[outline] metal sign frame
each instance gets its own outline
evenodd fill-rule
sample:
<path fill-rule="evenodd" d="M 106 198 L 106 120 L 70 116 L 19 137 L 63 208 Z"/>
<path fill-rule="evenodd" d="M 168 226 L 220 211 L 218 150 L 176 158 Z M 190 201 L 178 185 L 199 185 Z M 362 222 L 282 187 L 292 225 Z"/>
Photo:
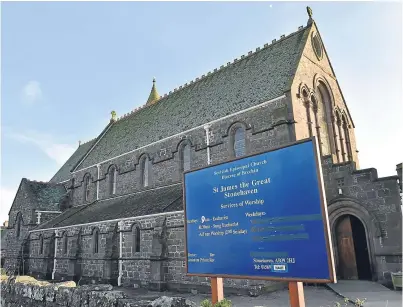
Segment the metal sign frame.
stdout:
<path fill-rule="evenodd" d="M 334 260 L 330 231 L 326 199 L 321 165 L 319 158 L 320 157 L 318 143 L 316 137 L 301 140 L 282 146 L 248 155 L 243 156 L 239 158 L 229 159 L 221 162 L 190 170 L 183 173 L 182 181 L 183 191 L 184 224 L 185 236 L 185 268 L 187 276 L 194 276 L 220 278 L 243 279 L 278 281 L 318 283 L 336 283 L 336 278 Z M 186 195 L 185 178 L 186 174 L 213 167 L 220 165 L 274 151 L 304 143 L 312 142 L 314 146 L 314 154 L 319 194 L 320 198 L 320 203 L 323 222 L 327 256 L 329 272 L 329 279 L 298 278 L 280 277 L 251 276 L 241 275 L 213 274 L 206 274 L 188 273 L 188 247 L 186 204 Z"/>

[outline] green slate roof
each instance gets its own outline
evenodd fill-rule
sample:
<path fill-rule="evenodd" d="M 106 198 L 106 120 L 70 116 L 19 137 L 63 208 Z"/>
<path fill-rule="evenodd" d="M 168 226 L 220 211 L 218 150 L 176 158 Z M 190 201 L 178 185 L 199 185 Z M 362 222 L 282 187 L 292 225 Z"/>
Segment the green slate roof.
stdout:
<path fill-rule="evenodd" d="M 0 226 L 0 234 L 1 238 L 0 245 L 1 250 L 5 250 L 6 248 L 6 231 L 7 231 L 6 227 Z"/>
<path fill-rule="evenodd" d="M 89 223 L 124 218 L 147 215 L 165 212 L 169 212 L 183 210 L 182 200 L 183 198 L 182 187 L 181 183 L 156 189 L 152 189 L 119 197 L 96 201 L 90 204 L 71 208 L 65 211 L 57 217 L 41 225 L 37 229 L 46 229 L 56 227 L 61 227 Z"/>
<path fill-rule="evenodd" d="M 241 110 L 281 96 L 289 89 L 311 25 L 309 25 L 293 33 L 210 74 L 162 98 L 158 102 L 146 106 L 116 121 L 90 152 L 88 156 L 78 165 L 77 170 L 90 166 L 167 137 Z"/>
<path fill-rule="evenodd" d="M 80 145 L 73 154 L 58 171 L 52 178 L 49 182 L 56 183 L 68 180 L 70 179 L 70 172 L 75 165 L 81 160 L 96 141 L 96 139 L 95 139 Z"/>
<path fill-rule="evenodd" d="M 63 184 L 58 184 L 45 182 L 33 181 L 23 178 L 17 191 L 17 193 L 23 193 L 24 197 L 29 202 L 21 204 L 24 206 L 29 203 L 30 210 L 31 209 L 50 211 L 60 211 L 59 204 L 62 198 L 66 195 L 67 191 Z M 17 204 L 14 199 L 12 206 L 9 211 L 9 214 L 14 209 Z M 11 225 L 15 221 L 9 221 Z M 22 209 L 19 207 L 18 211 Z M 18 206 L 22 206 L 19 203 Z M 17 194 L 15 198 L 17 198 Z"/>
<path fill-rule="evenodd" d="M 30 199 L 32 200 L 32 204 L 34 204 L 33 209 L 44 210 L 58 211 L 59 209 L 58 202 L 59 204 L 60 200 L 67 192 L 64 186 L 59 184 L 60 185 L 50 183 L 42 182 L 32 181 L 25 179 L 25 184 L 26 190 Z"/>

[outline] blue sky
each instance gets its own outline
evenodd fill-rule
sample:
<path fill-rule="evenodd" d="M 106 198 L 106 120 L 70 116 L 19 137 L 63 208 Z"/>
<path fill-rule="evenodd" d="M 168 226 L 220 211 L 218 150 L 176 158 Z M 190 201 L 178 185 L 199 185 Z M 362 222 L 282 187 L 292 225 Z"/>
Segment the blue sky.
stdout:
<path fill-rule="evenodd" d="M 22 177 L 45 181 L 49 180 L 77 147 L 79 140 L 86 141 L 96 137 L 106 125 L 113 109 L 120 116 L 145 103 L 155 75 L 159 93 L 164 94 L 185 83 L 284 34 L 289 34 L 307 22 L 306 5 L 310 5 L 356 126 L 356 132 L 361 168 L 376 167 L 380 176 L 395 175 L 395 165 L 403 160 L 400 132 L 402 109 L 402 11 L 400 3 L 370 2 L 288 2 L 231 2 L 3 2 L 1 6 L 1 163 L 1 204 L 0 221 L 6 220 L 8 211 Z"/>

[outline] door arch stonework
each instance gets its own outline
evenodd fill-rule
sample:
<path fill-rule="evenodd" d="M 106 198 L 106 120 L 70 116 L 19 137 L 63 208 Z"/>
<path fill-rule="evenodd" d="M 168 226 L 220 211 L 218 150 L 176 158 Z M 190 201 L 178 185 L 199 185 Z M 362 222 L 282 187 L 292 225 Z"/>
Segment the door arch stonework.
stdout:
<path fill-rule="evenodd" d="M 332 244 L 336 268 L 339 268 L 339 253 L 337 243 L 336 231 L 337 223 L 342 216 L 349 215 L 356 217 L 362 224 L 364 228 L 366 237 L 368 254 L 372 280 L 377 280 L 377 266 L 375 256 L 375 240 L 381 237 L 381 230 L 375 217 L 362 205 L 351 199 L 340 199 L 329 204 L 328 209 L 329 222 L 332 239 Z"/>

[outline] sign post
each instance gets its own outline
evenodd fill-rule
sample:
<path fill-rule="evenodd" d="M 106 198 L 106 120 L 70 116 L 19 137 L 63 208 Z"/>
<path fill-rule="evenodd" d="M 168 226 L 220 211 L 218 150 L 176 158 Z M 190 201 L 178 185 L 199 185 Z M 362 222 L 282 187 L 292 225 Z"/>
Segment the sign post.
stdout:
<path fill-rule="evenodd" d="M 305 301 L 304 296 L 303 283 L 301 282 L 296 282 L 292 281 L 294 282 L 289 282 L 289 286 L 290 306 L 293 307 L 305 307 Z"/>
<path fill-rule="evenodd" d="M 223 279 L 219 277 L 211 277 L 211 283 L 212 299 L 212 303 L 213 305 L 220 301 L 224 299 L 223 286 Z"/>
<path fill-rule="evenodd" d="M 289 282 L 290 302 L 292 307 L 305 307 L 302 282 L 322 283 L 335 282 L 334 264 L 325 196 L 317 143 L 314 137 L 287 146 L 190 171 L 184 173 L 184 196 L 186 275 L 211 277 L 212 303 L 223 300 L 223 278 L 232 278 L 283 281 Z"/>

